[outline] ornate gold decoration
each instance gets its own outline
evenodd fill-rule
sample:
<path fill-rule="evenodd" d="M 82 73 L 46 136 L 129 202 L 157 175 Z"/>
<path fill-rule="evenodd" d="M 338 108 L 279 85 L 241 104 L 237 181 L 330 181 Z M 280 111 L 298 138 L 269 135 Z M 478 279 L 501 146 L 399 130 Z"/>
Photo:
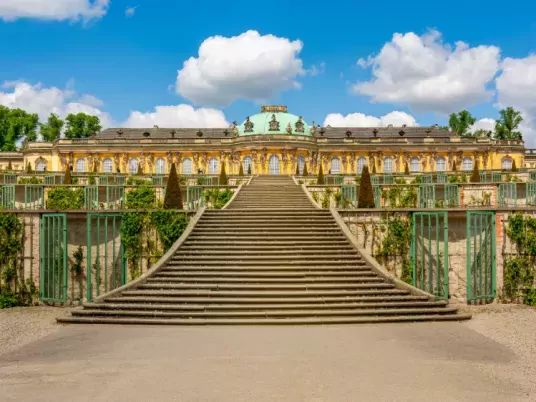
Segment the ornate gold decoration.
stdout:
<path fill-rule="evenodd" d="M 280 124 L 276 119 L 276 118 L 275 114 L 272 114 L 272 117 L 270 122 L 269 123 L 269 131 L 279 131 L 280 129 Z"/>
<path fill-rule="evenodd" d="M 297 122 L 295 124 L 295 131 L 299 133 L 303 133 L 304 131 L 304 124 L 302 120 L 302 116 L 299 116 L 299 118 Z"/>
<path fill-rule="evenodd" d="M 244 132 L 253 132 L 254 124 L 254 123 L 250 121 L 250 117 L 248 116 L 244 124 Z"/>

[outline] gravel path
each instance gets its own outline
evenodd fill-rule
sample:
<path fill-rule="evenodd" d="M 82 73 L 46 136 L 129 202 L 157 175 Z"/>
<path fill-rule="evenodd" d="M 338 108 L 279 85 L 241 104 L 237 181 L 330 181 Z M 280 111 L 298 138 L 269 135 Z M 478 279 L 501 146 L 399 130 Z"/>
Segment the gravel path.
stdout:
<path fill-rule="evenodd" d="M 536 308 L 519 305 L 511 305 L 493 304 L 486 306 L 464 307 L 463 310 L 466 310 L 473 314 L 473 318 L 463 324 L 469 328 L 509 348 L 516 354 L 517 360 L 515 363 L 515 368 L 510 373 L 506 373 L 509 377 L 514 378 L 521 374 L 525 377 L 525 386 L 531 390 L 533 394 L 536 394 L 536 359 L 533 358 L 536 356 Z"/>
<path fill-rule="evenodd" d="M 19 307 L 21 308 L 0 309 L 0 355 L 4 354 L 33 341 L 43 337 L 61 328 L 55 321 L 56 317 L 69 314 L 70 309 L 53 307 Z"/>

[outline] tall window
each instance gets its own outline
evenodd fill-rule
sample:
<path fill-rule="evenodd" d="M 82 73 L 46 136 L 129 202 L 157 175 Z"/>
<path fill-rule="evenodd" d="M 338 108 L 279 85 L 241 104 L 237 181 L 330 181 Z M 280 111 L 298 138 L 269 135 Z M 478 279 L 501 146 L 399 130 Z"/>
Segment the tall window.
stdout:
<path fill-rule="evenodd" d="M 46 162 L 43 160 L 41 159 L 36 162 L 36 171 L 44 171 L 46 167 Z"/>
<path fill-rule="evenodd" d="M 86 160 L 83 158 L 78 158 L 76 162 L 76 172 L 86 172 Z"/>
<path fill-rule="evenodd" d="M 136 174 L 138 170 L 139 162 L 137 158 L 131 158 L 129 162 L 129 173 L 132 174 Z"/>
<path fill-rule="evenodd" d="M 414 157 L 410 159 L 410 171 L 413 172 L 420 172 L 420 162 L 419 158 L 415 157 Z"/>
<path fill-rule="evenodd" d="M 298 168 L 300 176 L 301 175 L 303 175 L 304 168 L 305 164 L 305 160 L 304 156 L 298 156 L 297 159 Z"/>
<path fill-rule="evenodd" d="M 357 174 L 361 174 L 363 169 L 366 164 L 367 166 L 367 161 L 365 157 L 359 157 L 357 161 Z"/>
<path fill-rule="evenodd" d="M 248 174 L 249 170 L 252 165 L 252 158 L 249 156 L 247 156 L 243 158 L 243 169 L 245 174 Z"/>
<path fill-rule="evenodd" d="M 471 171 L 473 168 L 473 162 L 472 158 L 468 157 L 464 157 L 463 160 L 463 168 L 461 168 L 465 171 Z"/>
<path fill-rule="evenodd" d="M 158 158 L 155 163 L 156 173 L 157 174 L 165 174 L 166 172 L 165 160 L 162 158 Z"/>
<path fill-rule="evenodd" d="M 208 175 L 209 174 L 217 174 L 219 173 L 218 168 L 218 161 L 215 157 L 209 159 Z"/>
<path fill-rule="evenodd" d="M 501 165 L 502 169 L 507 170 L 511 170 L 512 168 L 512 159 L 508 158 L 504 158 L 506 159 L 503 159 Z"/>
<path fill-rule="evenodd" d="M 438 157 L 436 161 L 436 172 L 445 172 L 446 170 L 446 159 L 443 157 Z"/>
<path fill-rule="evenodd" d="M 276 155 L 272 155 L 269 159 L 269 174 L 272 175 L 278 175 L 280 172 L 280 168 L 279 157 Z"/>
<path fill-rule="evenodd" d="M 105 158 L 102 163 L 103 172 L 106 173 L 111 173 L 113 165 L 112 164 L 112 160 L 109 158 Z"/>
<path fill-rule="evenodd" d="M 189 158 L 184 158 L 182 162 L 182 174 L 185 175 L 191 175 L 192 173 L 192 160 Z"/>
<path fill-rule="evenodd" d="M 331 160 L 331 174 L 340 174 L 341 171 L 340 160 L 338 157 L 333 157 Z"/>
<path fill-rule="evenodd" d="M 387 158 L 384 158 L 384 173 L 389 174 L 393 173 L 394 169 L 393 165 L 394 163 L 393 158 L 389 157 L 385 157 Z"/>

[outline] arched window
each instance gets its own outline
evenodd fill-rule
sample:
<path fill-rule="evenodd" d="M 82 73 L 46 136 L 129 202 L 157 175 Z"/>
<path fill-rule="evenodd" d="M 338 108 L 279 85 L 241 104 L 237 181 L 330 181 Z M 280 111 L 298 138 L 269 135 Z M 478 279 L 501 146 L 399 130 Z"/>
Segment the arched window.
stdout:
<path fill-rule="evenodd" d="M 219 173 L 218 169 L 219 169 L 218 165 L 218 161 L 215 157 L 209 159 L 208 175 L 209 174 L 213 174 L 211 175 L 217 174 Z"/>
<path fill-rule="evenodd" d="M 340 160 L 338 157 L 333 157 L 331 160 L 331 174 L 340 174 L 341 171 Z"/>
<path fill-rule="evenodd" d="M 76 160 L 76 172 L 86 172 L 86 161 L 84 158 L 80 158 Z"/>
<path fill-rule="evenodd" d="M 512 159 L 510 158 L 504 158 L 502 161 L 501 165 L 502 169 L 507 170 L 511 170 L 512 168 Z"/>
<path fill-rule="evenodd" d="M 248 174 L 250 167 L 252 167 L 252 158 L 249 156 L 247 156 L 243 158 L 243 169 L 245 174 Z"/>
<path fill-rule="evenodd" d="M 132 174 L 136 174 L 138 170 L 139 162 L 137 158 L 131 158 L 129 162 L 129 173 Z"/>
<path fill-rule="evenodd" d="M 367 161 L 365 157 L 359 157 L 357 161 L 357 174 L 361 174 L 363 169 L 366 164 L 367 166 Z"/>
<path fill-rule="evenodd" d="M 36 161 L 36 171 L 40 172 L 45 171 L 46 167 L 46 162 L 42 159 L 40 159 Z"/>
<path fill-rule="evenodd" d="M 389 157 L 386 157 L 385 159 L 384 157 L 384 173 L 389 174 L 393 173 L 394 170 L 393 163 L 394 165 L 393 158 Z"/>
<path fill-rule="evenodd" d="M 110 158 L 105 158 L 102 163 L 102 168 L 104 173 L 111 173 L 112 171 L 113 166 L 112 161 Z"/>
<path fill-rule="evenodd" d="M 166 173 L 166 169 L 165 160 L 162 158 L 158 158 L 155 163 L 155 173 L 158 174 L 164 174 Z"/>
<path fill-rule="evenodd" d="M 471 171 L 473 168 L 473 162 L 472 158 L 468 157 L 464 157 L 463 160 L 463 168 L 462 166 L 463 171 Z"/>
<path fill-rule="evenodd" d="M 191 175 L 192 173 L 192 160 L 189 158 L 184 158 L 182 162 L 182 174 L 185 175 Z"/>
<path fill-rule="evenodd" d="M 445 172 L 446 170 L 446 159 L 443 157 L 438 157 L 436 161 L 436 172 Z"/>
<path fill-rule="evenodd" d="M 301 175 L 303 175 L 304 168 L 305 164 L 305 160 L 304 156 L 298 156 L 297 159 L 298 168 L 300 176 Z"/>
<path fill-rule="evenodd" d="M 410 160 L 410 172 L 420 172 L 420 162 L 419 158 L 416 157 L 412 157 Z"/>
<path fill-rule="evenodd" d="M 279 157 L 276 155 L 272 155 L 269 159 L 269 174 L 272 175 L 276 175 L 280 174 L 280 168 Z"/>

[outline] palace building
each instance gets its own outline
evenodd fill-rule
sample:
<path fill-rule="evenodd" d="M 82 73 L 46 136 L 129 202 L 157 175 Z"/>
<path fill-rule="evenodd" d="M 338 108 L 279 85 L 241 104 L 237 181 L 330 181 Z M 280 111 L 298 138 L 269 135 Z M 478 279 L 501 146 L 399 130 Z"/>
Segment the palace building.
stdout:
<path fill-rule="evenodd" d="M 365 164 L 373 165 L 378 174 L 404 173 L 406 163 L 411 173 L 452 171 L 454 162 L 458 171 L 470 171 L 477 162 L 479 169 L 511 169 L 514 160 L 518 168 L 524 166 L 527 154 L 522 141 L 499 141 L 487 137 L 463 138 L 436 125 L 429 127 L 324 127 L 306 122 L 302 117 L 289 113 L 286 106 L 263 106 L 260 113 L 246 118 L 242 123 L 220 128 L 182 128 L 178 129 L 155 127 L 146 129 L 110 128 L 84 139 L 59 139 L 52 143 L 41 142 L 25 143 L 21 154 L 11 154 L 12 165 L 23 168 L 29 162 L 36 171 L 64 171 L 69 167 L 75 172 L 124 173 L 137 173 L 139 165 L 144 174 L 168 174 L 172 162 L 176 163 L 179 174 L 187 175 L 200 173 L 214 175 L 219 173 L 224 163 L 228 174 L 238 174 L 241 162 L 245 173 L 251 170 L 252 174 L 286 175 L 301 172 L 306 164 L 309 173 L 316 174 L 321 163 L 325 174 L 359 174 Z M 7 165 L 8 156 L 0 159 L 1 165 Z"/>

